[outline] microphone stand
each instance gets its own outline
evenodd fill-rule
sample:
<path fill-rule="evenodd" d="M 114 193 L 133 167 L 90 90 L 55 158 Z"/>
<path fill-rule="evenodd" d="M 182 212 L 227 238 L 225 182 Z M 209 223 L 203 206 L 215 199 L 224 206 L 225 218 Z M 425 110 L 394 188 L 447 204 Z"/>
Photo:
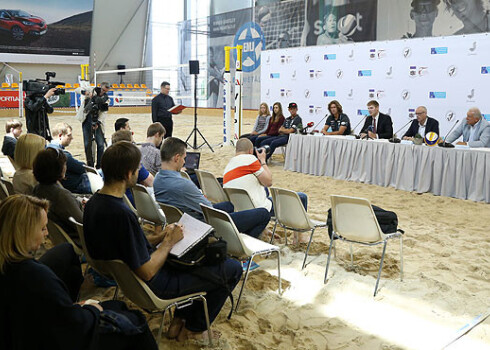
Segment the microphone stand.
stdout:
<path fill-rule="evenodd" d="M 457 120 L 449 131 L 444 138 L 444 141 L 438 144 L 438 146 L 445 148 L 453 148 L 456 147 L 452 144 L 445 141 L 447 137 L 459 122 L 461 120 Z"/>
<path fill-rule="evenodd" d="M 316 128 L 322 121 L 326 119 L 329 114 L 327 114 L 315 125 L 310 133 L 312 136 L 314 133 L 316 132 L 314 132 Z"/>
<path fill-rule="evenodd" d="M 389 142 L 394 143 L 400 143 L 401 141 L 400 139 L 395 137 L 395 135 L 396 135 L 402 130 L 409 124 L 414 120 L 409 120 L 405 125 L 394 133 L 392 138 L 389 139 Z"/>
<path fill-rule="evenodd" d="M 354 134 L 357 139 L 360 139 L 360 135 L 355 135 L 354 131 L 367 117 L 367 115 L 365 115 L 359 122 L 351 131 L 351 134 Z M 364 139 L 363 137 L 362 139 Z"/>

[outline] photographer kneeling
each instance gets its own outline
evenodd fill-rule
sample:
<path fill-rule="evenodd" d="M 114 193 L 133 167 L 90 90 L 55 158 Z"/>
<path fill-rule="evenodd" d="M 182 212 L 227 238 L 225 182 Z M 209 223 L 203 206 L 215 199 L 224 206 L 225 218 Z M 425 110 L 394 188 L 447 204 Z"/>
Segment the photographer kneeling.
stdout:
<path fill-rule="evenodd" d="M 102 82 L 99 87 L 94 88 L 92 92 L 85 92 L 85 100 L 82 102 L 83 106 L 83 112 L 79 112 L 78 119 L 82 122 L 82 126 L 86 159 L 88 165 L 93 167 L 95 163 L 92 146 L 94 139 L 97 147 L 96 168 L 100 168 L 102 155 L 104 151 L 105 139 L 104 132 L 106 115 L 108 110 L 109 100 L 107 93 L 110 89 L 108 82 Z M 79 109 L 82 110 L 82 105 Z"/>

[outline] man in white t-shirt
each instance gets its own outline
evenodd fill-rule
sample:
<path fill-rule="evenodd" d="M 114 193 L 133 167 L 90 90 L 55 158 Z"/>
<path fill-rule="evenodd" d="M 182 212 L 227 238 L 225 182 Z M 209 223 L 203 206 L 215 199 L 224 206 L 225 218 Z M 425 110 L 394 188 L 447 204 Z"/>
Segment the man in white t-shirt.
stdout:
<path fill-rule="evenodd" d="M 236 148 L 236 156 L 232 158 L 225 168 L 223 180 L 223 188 L 239 188 L 247 191 L 253 203 L 256 208 L 265 208 L 271 212 L 272 207 L 272 203 L 267 194 L 265 187 L 270 187 L 272 184 L 272 175 L 266 163 L 266 155 L 264 150 L 259 149 L 254 156 L 254 148 L 252 142 L 246 138 L 242 138 L 237 141 Z"/>

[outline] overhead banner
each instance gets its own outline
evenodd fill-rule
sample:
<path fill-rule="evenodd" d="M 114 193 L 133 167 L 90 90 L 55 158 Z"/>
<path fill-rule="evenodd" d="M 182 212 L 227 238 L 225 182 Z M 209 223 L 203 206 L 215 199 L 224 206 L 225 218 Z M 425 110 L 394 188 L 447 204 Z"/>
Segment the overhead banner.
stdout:
<path fill-rule="evenodd" d="M 34 0 L 3 0 L 0 12 L 0 60 L 9 62 L 75 64 L 87 63 L 90 55 L 90 43 L 92 24 L 93 0 L 67 0 L 63 1 L 49 0 L 42 1 Z"/>
<path fill-rule="evenodd" d="M 486 34 L 459 35 L 440 38 L 408 39 L 404 40 L 371 42 L 266 51 L 262 53 L 261 98 L 270 105 L 277 101 L 282 103 L 283 111 L 287 111 L 286 106 L 291 102 L 297 102 L 304 124 L 308 122 L 320 123 L 317 129 L 321 129 L 324 123 L 323 117 L 328 113 L 327 104 L 333 100 L 338 100 L 349 118 L 353 127 L 360 123 L 368 113 L 366 104 L 370 100 L 378 100 L 381 112 L 391 115 L 395 132 L 415 117 L 416 106 L 427 106 L 428 114 L 439 121 L 441 136 L 445 135 L 457 120 L 464 122 L 468 109 L 477 106 L 486 119 L 490 113 L 490 102 L 487 91 L 490 83 L 490 35 Z M 399 131 L 401 137 L 408 127 Z M 359 133 L 360 126 L 354 132 Z"/>

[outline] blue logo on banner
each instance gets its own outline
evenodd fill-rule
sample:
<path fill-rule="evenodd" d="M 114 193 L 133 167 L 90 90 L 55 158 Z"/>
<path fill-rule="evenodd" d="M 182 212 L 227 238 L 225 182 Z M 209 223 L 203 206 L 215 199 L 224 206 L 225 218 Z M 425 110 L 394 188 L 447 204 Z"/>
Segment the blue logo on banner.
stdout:
<path fill-rule="evenodd" d="M 358 109 L 357 111 L 357 115 L 361 115 L 359 116 L 363 115 L 362 116 L 370 114 L 369 113 L 369 111 L 367 110 Z"/>
<path fill-rule="evenodd" d="M 488 121 L 490 122 L 490 114 L 482 114 L 483 118 L 484 118 Z"/>
<path fill-rule="evenodd" d="M 324 91 L 324 97 L 334 97 L 336 96 L 336 92 L 334 91 Z"/>
<path fill-rule="evenodd" d="M 489 74 L 490 70 L 490 66 L 482 66 L 481 69 L 481 74 Z"/>
<path fill-rule="evenodd" d="M 252 72 L 260 66 L 261 49 L 265 48 L 265 38 L 259 25 L 254 22 L 246 22 L 237 32 L 234 39 L 234 46 L 240 45 L 243 46 L 242 69 L 245 72 Z M 236 50 L 234 50 L 234 56 L 236 61 Z"/>
<path fill-rule="evenodd" d="M 368 76 L 372 76 L 372 70 L 359 70 L 358 72 L 358 76 L 361 77 Z"/>
<path fill-rule="evenodd" d="M 280 73 L 271 73 L 270 76 L 271 79 L 276 79 L 280 78 Z"/>
<path fill-rule="evenodd" d="M 435 92 L 431 91 L 430 93 L 429 91 L 429 98 L 432 99 L 446 99 L 446 92 Z"/>
<path fill-rule="evenodd" d="M 447 54 L 448 52 L 448 47 L 434 47 L 436 48 L 431 48 L 431 54 Z"/>
<path fill-rule="evenodd" d="M 324 56 L 324 60 L 336 60 L 336 54 L 325 54 Z"/>

